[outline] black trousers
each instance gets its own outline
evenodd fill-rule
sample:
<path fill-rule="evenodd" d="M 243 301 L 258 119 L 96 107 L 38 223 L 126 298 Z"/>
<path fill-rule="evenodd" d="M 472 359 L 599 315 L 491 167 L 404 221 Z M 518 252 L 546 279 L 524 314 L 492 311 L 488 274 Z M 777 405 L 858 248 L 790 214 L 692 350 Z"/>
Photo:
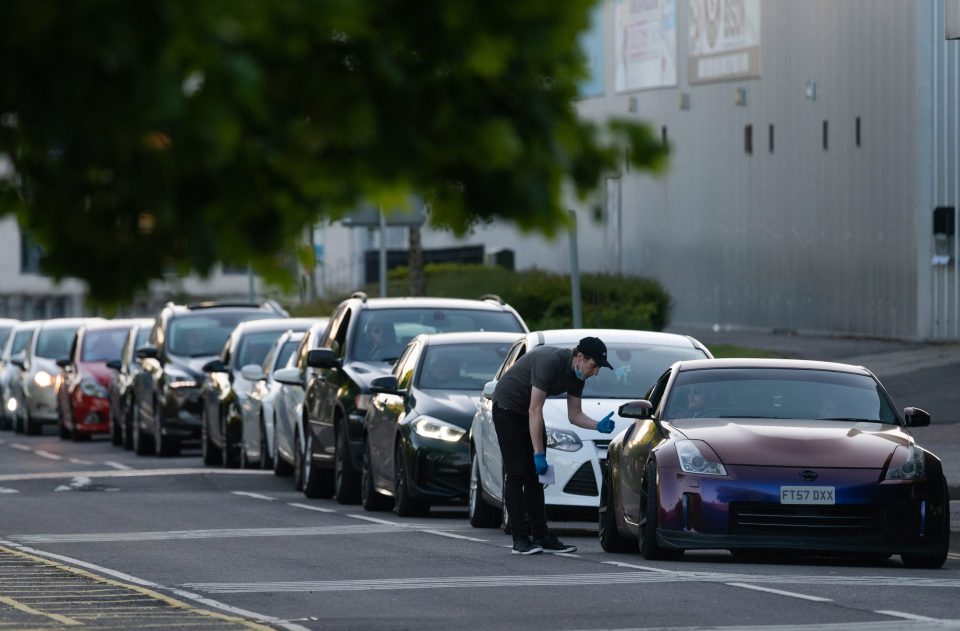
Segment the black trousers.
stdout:
<path fill-rule="evenodd" d="M 535 538 L 541 538 L 548 534 L 545 512 L 544 492 L 534 465 L 533 456 L 533 447 L 529 430 L 529 416 L 493 405 L 493 419 L 501 452 L 504 477 L 504 503 L 507 513 L 509 526 L 514 539 L 531 535 Z M 544 432 L 544 446 L 546 441 Z"/>

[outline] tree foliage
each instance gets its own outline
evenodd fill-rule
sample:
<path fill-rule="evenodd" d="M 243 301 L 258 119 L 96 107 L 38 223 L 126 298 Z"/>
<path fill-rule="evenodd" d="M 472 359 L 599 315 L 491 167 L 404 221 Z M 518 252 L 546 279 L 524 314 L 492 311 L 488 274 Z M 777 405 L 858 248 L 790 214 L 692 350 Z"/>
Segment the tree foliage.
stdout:
<path fill-rule="evenodd" d="M 87 280 L 94 300 L 125 299 L 168 271 L 209 273 L 214 263 L 253 264 L 261 272 L 277 271 L 277 251 L 292 251 L 304 227 L 323 217 L 338 217 L 362 200 L 392 206 L 415 190 L 431 199 L 431 222 L 463 232 L 474 222 L 500 218 L 550 236 L 567 225 L 561 195 L 568 184 L 583 198 L 626 158 L 639 169 L 658 166 L 667 152 L 645 125 L 623 119 L 602 126 L 578 119 L 574 102 L 586 67 L 577 43 L 595 0 L 483 2 L 479 0 L 406 1 L 396 0 L 76 0 L 3 0 L 0 13 L 0 162 L 0 214 L 15 212 L 22 227 L 46 248 L 45 272 Z"/>

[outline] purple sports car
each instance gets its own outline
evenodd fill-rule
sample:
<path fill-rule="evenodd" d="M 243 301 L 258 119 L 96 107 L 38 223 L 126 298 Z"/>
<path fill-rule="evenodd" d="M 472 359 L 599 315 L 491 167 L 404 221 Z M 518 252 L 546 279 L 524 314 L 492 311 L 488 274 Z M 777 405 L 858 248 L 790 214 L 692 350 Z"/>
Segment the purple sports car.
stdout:
<path fill-rule="evenodd" d="M 652 387 L 645 400 L 621 405 L 620 416 L 637 420 L 610 443 L 600 502 L 599 537 L 605 551 L 639 550 L 646 558 L 679 559 L 685 549 L 728 549 L 735 553 L 760 550 L 790 550 L 884 558 L 898 553 L 907 567 L 939 568 L 946 560 L 950 533 L 947 485 L 939 458 L 918 445 L 907 428 L 929 425 L 930 415 L 917 408 L 897 409 L 876 377 L 865 368 L 835 363 L 789 360 L 735 359 L 677 361 Z"/>

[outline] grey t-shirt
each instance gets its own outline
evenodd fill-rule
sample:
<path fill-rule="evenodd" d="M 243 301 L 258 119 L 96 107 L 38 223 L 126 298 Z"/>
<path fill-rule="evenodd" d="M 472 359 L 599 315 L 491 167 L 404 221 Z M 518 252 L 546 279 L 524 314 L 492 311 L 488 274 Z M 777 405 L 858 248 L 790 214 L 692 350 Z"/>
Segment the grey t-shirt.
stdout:
<path fill-rule="evenodd" d="M 522 357 L 502 375 L 496 386 L 492 400 L 499 407 L 520 414 L 527 414 L 530 405 L 532 385 L 552 396 L 564 393 L 578 397 L 582 396 L 585 381 L 577 379 L 572 367 L 573 350 L 558 347 L 542 346 L 530 351 Z"/>

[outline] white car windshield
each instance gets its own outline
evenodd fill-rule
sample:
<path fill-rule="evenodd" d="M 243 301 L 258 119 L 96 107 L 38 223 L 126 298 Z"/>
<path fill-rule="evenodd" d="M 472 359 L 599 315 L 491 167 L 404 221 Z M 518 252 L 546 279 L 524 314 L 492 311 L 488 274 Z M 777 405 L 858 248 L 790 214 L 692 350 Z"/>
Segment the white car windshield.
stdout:
<path fill-rule="evenodd" d="M 668 367 L 676 361 L 708 358 L 704 352 L 696 348 L 654 345 L 638 343 L 607 343 L 608 360 L 614 369 L 601 368 L 597 375 L 586 380 L 582 399 L 643 399 L 648 391 Z M 566 347 L 568 345 L 558 344 L 556 346 Z M 557 395 L 562 398 L 566 395 Z"/>

